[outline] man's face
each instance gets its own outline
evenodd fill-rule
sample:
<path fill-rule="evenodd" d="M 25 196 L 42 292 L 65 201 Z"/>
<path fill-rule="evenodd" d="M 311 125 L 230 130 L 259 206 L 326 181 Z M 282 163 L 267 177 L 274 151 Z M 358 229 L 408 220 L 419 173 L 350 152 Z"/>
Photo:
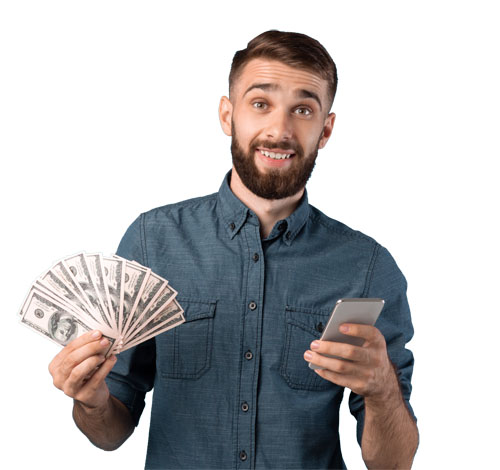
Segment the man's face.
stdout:
<path fill-rule="evenodd" d="M 54 336 L 59 340 L 63 342 L 67 342 L 71 335 L 73 330 L 73 326 L 71 320 L 64 318 L 60 320 L 54 333 Z"/>
<path fill-rule="evenodd" d="M 298 193 L 305 185 L 314 167 L 318 149 L 323 147 L 330 136 L 335 114 L 328 115 L 327 84 L 322 78 L 308 71 L 290 67 L 280 62 L 263 59 L 254 59 L 247 64 L 231 90 L 231 100 L 221 99 L 220 116 L 224 131 L 233 138 L 231 146 L 234 167 L 245 186 L 256 195 L 268 199 L 281 199 Z"/>

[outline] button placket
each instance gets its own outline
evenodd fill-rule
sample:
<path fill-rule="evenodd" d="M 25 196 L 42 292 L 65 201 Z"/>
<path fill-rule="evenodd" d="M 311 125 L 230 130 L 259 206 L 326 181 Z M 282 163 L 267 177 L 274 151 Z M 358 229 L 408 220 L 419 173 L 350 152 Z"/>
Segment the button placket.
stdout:
<path fill-rule="evenodd" d="M 243 468 L 253 465 L 253 454 L 255 450 L 255 443 L 254 439 L 255 431 L 256 410 L 250 408 L 255 407 L 260 361 L 259 362 L 260 344 L 260 334 L 262 318 L 262 296 L 264 285 L 264 260 L 262 253 L 262 244 L 260 236 L 259 226 L 254 224 L 244 224 L 240 231 L 242 242 L 246 244 L 244 252 L 244 258 L 246 270 L 245 303 L 244 312 L 242 320 L 243 344 L 241 371 L 239 393 L 237 399 L 238 412 L 235 416 L 237 424 L 237 446 L 235 450 L 238 454 L 240 461 L 238 467 Z"/>

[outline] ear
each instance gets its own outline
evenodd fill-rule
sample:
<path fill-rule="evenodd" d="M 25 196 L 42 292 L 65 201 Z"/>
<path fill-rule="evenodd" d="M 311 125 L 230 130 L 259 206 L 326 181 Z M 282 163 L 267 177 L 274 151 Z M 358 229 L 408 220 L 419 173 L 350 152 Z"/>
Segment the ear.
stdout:
<path fill-rule="evenodd" d="M 318 148 L 320 149 L 324 148 L 332 133 L 335 120 L 336 116 L 335 113 L 330 113 L 325 120 L 325 122 Z"/>
<path fill-rule="evenodd" d="M 233 107 L 228 97 L 224 96 L 220 98 L 219 111 L 219 118 L 221 126 L 223 131 L 227 136 L 231 136 L 232 134 L 231 130 L 231 126 Z"/>

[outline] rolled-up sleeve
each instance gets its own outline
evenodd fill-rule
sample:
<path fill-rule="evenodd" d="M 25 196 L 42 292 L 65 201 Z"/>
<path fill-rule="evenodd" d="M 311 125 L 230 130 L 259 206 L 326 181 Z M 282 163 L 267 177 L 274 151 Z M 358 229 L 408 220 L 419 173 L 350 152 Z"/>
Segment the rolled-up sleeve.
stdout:
<path fill-rule="evenodd" d="M 121 401 L 130 411 L 136 426 L 139 420 L 145 405 L 144 401 L 146 393 L 152 389 L 154 384 L 156 356 L 155 342 L 154 338 L 117 355 L 117 362 L 106 379 L 107 384 L 111 394 Z M 130 260 L 134 260 L 141 264 L 146 265 L 145 252 L 143 241 L 143 215 L 140 215 L 128 229 L 120 242 L 117 255 Z"/>
<path fill-rule="evenodd" d="M 363 297 L 372 298 L 381 298 L 385 300 L 385 304 L 381 314 L 375 325 L 385 337 L 389 357 L 396 369 L 404 399 L 412 417 L 417 421 L 409 401 L 412 389 L 411 380 L 414 363 L 413 353 L 406 346 L 413 336 L 414 332 L 406 293 L 407 287 L 407 282 L 392 256 L 384 247 L 377 245 L 374 251 L 370 269 Z M 357 438 L 360 445 L 364 424 L 364 401 L 363 397 L 351 392 L 349 399 L 349 406 L 351 413 L 357 418 Z"/>

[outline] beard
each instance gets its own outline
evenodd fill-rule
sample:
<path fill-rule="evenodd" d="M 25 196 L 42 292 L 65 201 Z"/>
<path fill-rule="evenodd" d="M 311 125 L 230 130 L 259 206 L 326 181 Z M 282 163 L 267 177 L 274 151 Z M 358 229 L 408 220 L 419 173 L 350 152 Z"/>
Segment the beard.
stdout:
<path fill-rule="evenodd" d="M 237 138 L 233 121 L 232 130 L 231 152 L 234 167 L 244 185 L 253 193 L 262 198 L 272 200 L 281 199 L 295 195 L 304 188 L 312 173 L 316 161 L 321 135 L 314 150 L 305 157 L 303 149 L 298 143 L 285 141 L 281 142 L 261 141 L 254 140 L 250 144 L 248 154 L 242 148 Z M 255 163 L 255 152 L 258 147 L 281 149 L 293 149 L 295 154 L 291 165 L 288 169 L 271 168 L 266 172 L 261 172 Z"/>

